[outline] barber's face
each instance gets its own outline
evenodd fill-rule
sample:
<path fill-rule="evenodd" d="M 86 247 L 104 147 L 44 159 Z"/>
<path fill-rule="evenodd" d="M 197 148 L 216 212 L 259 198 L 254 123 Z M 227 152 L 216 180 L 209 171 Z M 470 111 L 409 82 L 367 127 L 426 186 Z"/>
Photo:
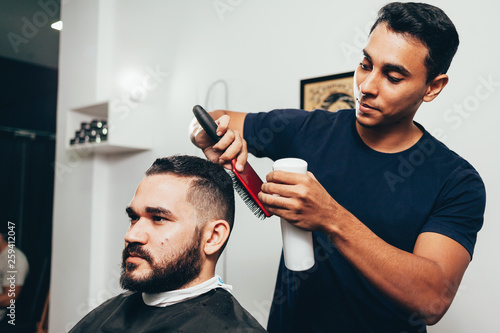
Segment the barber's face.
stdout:
<path fill-rule="evenodd" d="M 199 275 L 201 266 L 200 230 L 197 224 L 195 209 L 192 204 L 186 201 L 186 194 L 189 187 L 189 179 L 181 178 L 173 175 L 163 174 L 147 177 L 141 182 L 131 203 L 127 210 L 131 223 L 128 231 L 125 236 L 126 245 L 123 254 L 122 275 L 120 281 L 124 289 L 154 293 L 178 289 L 187 286 Z"/>
<path fill-rule="evenodd" d="M 388 29 L 386 24 L 382 23 L 377 26 L 371 34 L 367 45 L 364 51 L 364 55 L 355 75 L 356 105 L 356 114 L 358 123 L 364 127 L 396 126 L 412 122 L 415 113 L 422 102 L 429 85 L 426 84 L 427 74 L 427 69 L 425 65 L 425 59 L 428 53 L 426 46 L 416 39 L 396 33 Z"/>

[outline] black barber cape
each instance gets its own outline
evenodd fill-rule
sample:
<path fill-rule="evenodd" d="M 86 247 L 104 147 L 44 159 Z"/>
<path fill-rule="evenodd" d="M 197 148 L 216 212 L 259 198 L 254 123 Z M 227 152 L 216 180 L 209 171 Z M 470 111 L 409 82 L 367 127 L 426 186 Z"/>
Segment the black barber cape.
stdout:
<path fill-rule="evenodd" d="M 166 307 L 159 307 L 147 306 L 144 302 L 140 292 L 133 293 L 126 292 L 108 300 L 84 317 L 69 333 L 77 333 L 84 332 L 101 333 L 107 332 L 112 333 L 123 332 L 138 333 L 169 332 L 202 333 L 237 332 L 245 333 L 266 332 L 258 322 L 246 311 L 230 293 L 223 289 L 217 288 L 194 298 Z"/>

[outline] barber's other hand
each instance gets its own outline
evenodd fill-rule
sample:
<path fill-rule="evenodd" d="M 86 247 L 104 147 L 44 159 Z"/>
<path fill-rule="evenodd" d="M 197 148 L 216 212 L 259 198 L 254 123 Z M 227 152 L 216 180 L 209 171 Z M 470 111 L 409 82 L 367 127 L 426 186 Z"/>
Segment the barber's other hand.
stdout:
<path fill-rule="evenodd" d="M 231 161 L 236 158 L 236 169 L 242 172 L 247 160 L 248 154 L 246 142 L 243 138 L 241 133 L 235 130 L 231 130 L 228 126 L 231 118 L 227 115 L 223 115 L 215 121 L 218 126 L 217 131 L 217 135 L 222 137 L 219 142 L 215 143 L 200 126 L 197 122 L 192 125 L 191 134 L 191 141 L 204 152 L 205 156 L 211 161 L 219 164 L 223 166 L 227 169 L 232 169 Z"/>
<path fill-rule="evenodd" d="M 311 172 L 307 172 L 307 174 L 292 173 L 283 171 L 272 171 L 266 177 L 267 182 L 262 185 L 262 190 L 259 194 L 259 198 L 269 212 L 283 218 L 297 227 L 309 230 L 314 230 L 326 232 L 328 227 L 331 226 L 332 220 L 343 208 L 332 198 Z"/>

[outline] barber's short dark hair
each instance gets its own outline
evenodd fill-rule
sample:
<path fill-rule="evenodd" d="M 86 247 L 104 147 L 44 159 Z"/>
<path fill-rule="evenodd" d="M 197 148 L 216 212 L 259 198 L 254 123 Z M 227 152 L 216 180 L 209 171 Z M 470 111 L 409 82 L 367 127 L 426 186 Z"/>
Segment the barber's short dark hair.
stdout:
<path fill-rule="evenodd" d="M 440 8 L 427 4 L 410 2 L 406 3 L 398 2 L 394 2 L 386 5 L 379 10 L 378 16 L 374 24 L 371 29 L 370 34 L 381 23 L 386 23 L 391 30 L 397 33 L 406 34 L 415 38 L 422 42 L 428 48 L 428 55 L 425 61 L 425 65 L 427 69 L 427 84 L 440 74 L 445 74 L 448 70 L 459 45 L 459 37 L 456 29 L 454 25 L 447 15 Z"/>
<path fill-rule="evenodd" d="M 171 174 L 179 177 L 188 178 L 192 178 L 191 185 L 186 196 L 186 200 L 194 206 L 197 212 L 198 220 L 201 224 L 215 220 L 224 220 L 228 222 L 232 231 L 234 223 L 235 208 L 234 191 L 231 177 L 223 167 L 215 163 L 198 157 L 186 155 L 174 155 L 168 157 L 158 158 L 146 172 L 146 176 L 162 174 Z M 220 251 L 224 250 L 225 244 Z"/>

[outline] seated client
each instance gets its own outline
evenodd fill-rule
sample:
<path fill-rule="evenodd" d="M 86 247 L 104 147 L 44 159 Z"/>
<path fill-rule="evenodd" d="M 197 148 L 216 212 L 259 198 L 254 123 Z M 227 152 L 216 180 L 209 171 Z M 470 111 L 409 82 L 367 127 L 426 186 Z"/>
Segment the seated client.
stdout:
<path fill-rule="evenodd" d="M 231 286 L 226 285 L 215 273 L 216 263 L 227 242 L 234 221 L 234 193 L 231 178 L 221 166 L 197 157 L 189 156 L 172 156 L 158 159 L 147 171 L 126 211 L 130 218 L 130 226 L 125 236 L 125 243 L 120 281 L 122 288 L 128 291 L 106 301 L 83 318 L 70 332 L 226 332 L 265 332 L 261 325 L 245 310 L 231 294 Z"/>

